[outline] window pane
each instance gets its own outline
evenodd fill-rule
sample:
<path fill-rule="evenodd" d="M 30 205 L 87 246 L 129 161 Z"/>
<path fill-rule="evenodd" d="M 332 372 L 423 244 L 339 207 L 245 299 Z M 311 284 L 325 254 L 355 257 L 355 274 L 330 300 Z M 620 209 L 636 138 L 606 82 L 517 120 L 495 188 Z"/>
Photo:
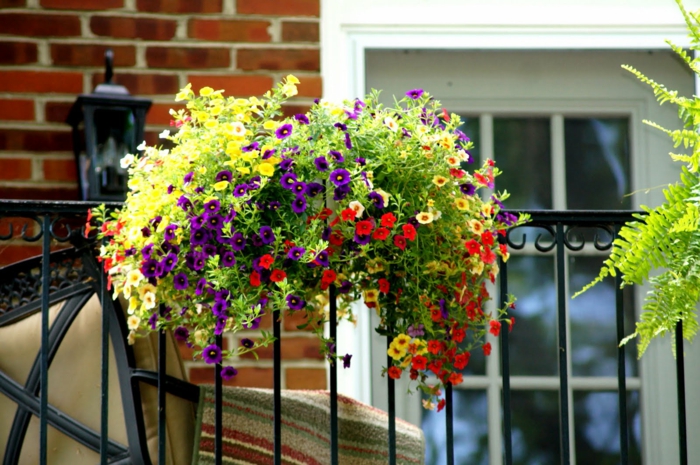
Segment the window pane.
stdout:
<path fill-rule="evenodd" d="M 496 180 L 496 189 L 510 191 L 511 197 L 505 202 L 508 209 L 552 209 L 550 120 L 545 118 L 493 118 L 494 156 L 497 167 L 504 172 Z"/>
<path fill-rule="evenodd" d="M 620 463 L 620 454 L 618 394 L 614 392 L 585 392 L 575 391 L 574 396 L 574 412 L 576 455 L 577 463 L 583 464 L 616 465 Z M 639 408 L 639 392 L 628 392 L 627 399 L 629 464 L 641 464 L 641 420 Z"/>
<path fill-rule="evenodd" d="M 631 209 L 630 190 L 630 166 L 628 118 L 565 118 L 565 136 L 567 203 L 568 209 Z"/>
<path fill-rule="evenodd" d="M 454 417 L 453 421 L 455 462 L 460 464 L 481 465 L 488 465 L 489 461 L 488 446 L 488 433 L 487 400 L 486 392 L 482 390 L 474 390 L 454 389 L 453 394 Z M 446 463 L 445 409 L 438 413 L 430 410 L 423 410 L 423 416 L 421 426 L 424 432 L 426 443 L 426 465 L 440 465 Z"/>
<path fill-rule="evenodd" d="M 516 390 L 511 392 L 512 416 L 512 431 L 513 465 L 558 465 L 560 461 L 559 404 L 558 391 L 524 391 Z M 582 463 L 596 463 L 594 462 L 578 462 Z"/>
<path fill-rule="evenodd" d="M 551 256 L 512 256 L 508 262 L 508 292 L 517 297 L 516 308 L 510 312 L 516 320 L 512 331 L 509 335 L 510 347 L 510 369 L 513 376 L 531 376 L 535 375 L 554 376 L 558 374 L 556 334 L 556 292 L 554 280 L 554 262 Z"/>
<path fill-rule="evenodd" d="M 468 136 L 474 144 L 473 148 L 469 150 L 473 160 L 476 165 L 481 165 L 480 156 L 480 149 L 481 145 L 480 140 L 480 121 L 478 116 L 466 116 L 460 115 L 463 123 L 457 128 Z"/>
<path fill-rule="evenodd" d="M 575 299 L 570 300 L 569 306 L 570 312 L 572 359 L 572 375 L 577 376 L 617 376 L 617 336 L 615 307 L 616 301 L 614 279 L 606 279 Z M 597 276 L 605 257 L 569 256 L 569 270 L 572 293 L 580 290 Z M 633 294 L 633 287 L 626 286 L 624 292 L 625 335 L 632 332 L 635 324 Z M 626 372 L 629 377 L 638 375 L 636 359 L 637 355 L 635 340 L 625 346 Z"/>

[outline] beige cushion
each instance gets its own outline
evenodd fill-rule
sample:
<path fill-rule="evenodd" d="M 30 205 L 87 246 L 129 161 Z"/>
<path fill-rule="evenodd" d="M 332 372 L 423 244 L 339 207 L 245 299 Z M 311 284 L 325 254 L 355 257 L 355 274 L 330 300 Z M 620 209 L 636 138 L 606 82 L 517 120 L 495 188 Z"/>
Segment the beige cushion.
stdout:
<path fill-rule="evenodd" d="M 49 369 L 49 403 L 99 433 L 101 410 L 100 392 L 101 376 L 101 310 L 98 297 L 94 294 L 78 314 L 63 340 Z M 25 383 L 27 375 L 40 347 L 40 314 L 37 313 L 10 326 L 0 328 L 0 370 L 21 384 Z M 190 462 L 192 448 L 195 406 L 191 403 L 168 395 L 166 412 L 167 426 L 167 464 L 184 465 Z M 99 454 L 90 450 L 49 426 L 48 437 L 48 456 L 50 464 L 93 464 L 99 462 Z M 109 437 L 124 446 L 128 443 L 115 358 L 110 344 L 109 371 Z M 141 383 L 147 441 L 152 460 L 157 463 L 157 389 Z M 153 370 L 157 368 L 157 341 L 155 337 L 138 339 L 134 349 L 138 368 Z M 33 417 L 24 441 L 20 464 L 38 464 L 39 420 Z M 0 451 L 4 452 L 17 404 L 0 394 Z M 175 341 L 169 336 L 167 350 L 167 373 L 181 379 L 185 376 Z M 63 303 L 51 306 L 50 317 L 52 322 Z"/>

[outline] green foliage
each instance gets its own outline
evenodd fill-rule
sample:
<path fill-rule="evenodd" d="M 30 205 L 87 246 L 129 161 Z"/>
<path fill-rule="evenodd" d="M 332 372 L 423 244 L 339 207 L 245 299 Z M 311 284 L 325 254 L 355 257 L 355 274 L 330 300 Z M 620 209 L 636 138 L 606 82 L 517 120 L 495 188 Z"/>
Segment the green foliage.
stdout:
<path fill-rule="evenodd" d="M 605 261 L 598 277 L 576 295 L 585 291 L 608 276 L 614 276 L 619 272 L 622 277 L 622 285 L 649 283 L 650 288 L 642 308 L 643 312 L 634 333 L 623 340 L 623 344 L 637 337 L 640 357 L 654 338 L 674 332 L 677 322 L 682 321 L 684 339 L 692 340 L 698 330 L 696 306 L 700 296 L 700 177 L 698 173 L 700 162 L 700 101 L 699 97 L 686 98 L 656 82 L 632 67 L 624 64 L 625 68 L 651 87 L 660 104 L 669 102 L 677 106 L 679 117 L 683 123 L 683 129 L 671 131 L 649 121 L 644 122 L 664 132 L 673 140 L 674 146 L 691 150 L 690 154 L 669 154 L 673 160 L 683 163 L 679 181 L 664 189 L 665 202 L 656 208 L 642 207 L 646 214 L 636 215 L 636 220 L 622 226 L 609 258 Z M 700 50 L 700 14 L 685 10 L 681 2 L 677 1 L 688 27 L 692 50 Z M 686 50 L 668 42 L 671 47 L 693 72 L 700 75 L 700 60 L 691 56 Z"/>

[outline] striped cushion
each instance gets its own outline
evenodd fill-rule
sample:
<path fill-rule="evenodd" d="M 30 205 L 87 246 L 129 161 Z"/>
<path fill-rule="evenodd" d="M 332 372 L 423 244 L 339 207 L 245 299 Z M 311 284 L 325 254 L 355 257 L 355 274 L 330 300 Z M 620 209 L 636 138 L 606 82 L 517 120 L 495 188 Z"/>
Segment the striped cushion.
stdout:
<path fill-rule="evenodd" d="M 223 387 L 223 435 L 224 463 L 237 464 L 272 464 L 273 436 L 273 403 L 272 390 L 261 389 Z M 326 465 L 330 462 L 330 412 L 330 397 L 328 391 L 310 391 L 282 390 L 282 464 Z M 347 397 L 338 395 L 339 463 L 350 465 L 387 464 L 388 418 L 386 413 Z M 201 386 L 193 464 L 214 464 L 214 388 L 210 385 Z M 424 464 L 424 438 L 421 429 L 397 418 L 397 462 L 401 464 Z"/>

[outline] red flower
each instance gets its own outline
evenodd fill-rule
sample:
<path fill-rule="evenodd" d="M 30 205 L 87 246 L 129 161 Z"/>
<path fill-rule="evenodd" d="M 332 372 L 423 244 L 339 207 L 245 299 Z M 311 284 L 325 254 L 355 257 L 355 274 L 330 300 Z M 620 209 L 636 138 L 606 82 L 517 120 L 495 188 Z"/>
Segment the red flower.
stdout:
<path fill-rule="evenodd" d="M 324 220 L 328 218 L 333 212 L 332 210 L 328 208 L 324 208 L 319 214 L 319 218 L 322 220 Z"/>
<path fill-rule="evenodd" d="M 395 235 L 394 238 L 394 245 L 402 250 L 405 250 L 406 244 L 406 238 L 402 235 Z"/>
<path fill-rule="evenodd" d="M 391 366 L 387 371 L 388 374 L 390 378 L 395 379 L 399 379 L 401 376 L 402 370 L 395 366 Z"/>
<path fill-rule="evenodd" d="M 402 227 L 403 232 L 405 237 L 409 240 L 414 241 L 416 237 L 416 231 L 415 227 L 411 224 L 404 224 Z"/>
<path fill-rule="evenodd" d="M 332 270 L 328 269 L 323 271 L 322 282 L 329 283 L 331 283 L 335 281 L 337 277 L 337 273 Z"/>
<path fill-rule="evenodd" d="M 274 269 L 276 270 L 273 270 L 270 276 L 270 280 L 274 282 L 282 282 L 286 277 L 286 273 L 283 271 L 279 269 Z"/>
<path fill-rule="evenodd" d="M 445 399 L 442 399 L 438 402 L 437 407 L 437 412 L 440 412 L 445 407 L 446 403 Z"/>
<path fill-rule="evenodd" d="M 467 365 L 470 359 L 470 352 L 463 352 L 465 353 L 457 354 L 455 357 L 453 364 L 455 368 L 460 370 L 464 369 Z"/>
<path fill-rule="evenodd" d="M 489 323 L 490 327 L 489 332 L 493 335 L 497 337 L 499 335 L 501 328 L 501 324 L 499 321 L 493 320 Z"/>
<path fill-rule="evenodd" d="M 474 177 L 477 181 L 479 184 L 484 185 L 484 186 L 488 184 L 488 180 L 482 175 L 479 173 L 474 173 Z"/>
<path fill-rule="evenodd" d="M 515 317 L 511 317 L 509 323 L 509 332 L 512 331 L 513 327 L 515 323 Z"/>
<path fill-rule="evenodd" d="M 450 121 L 450 117 L 446 109 L 444 107 L 442 110 L 442 115 L 444 120 L 446 121 Z"/>
<path fill-rule="evenodd" d="M 480 252 L 481 246 L 476 240 L 472 239 L 465 243 L 465 246 L 469 254 L 472 255 L 478 254 Z"/>
<path fill-rule="evenodd" d="M 257 287 L 261 285 L 260 279 L 260 275 L 257 271 L 253 271 L 250 276 L 250 283 L 253 287 Z"/>
<path fill-rule="evenodd" d="M 353 220 L 357 217 L 355 211 L 350 208 L 347 208 L 341 212 L 341 216 L 343 221 L 348 221 Z"/>
<path fill-rule="evenodd" d="M 431 317 L 432 321 L 437 322 L 441 321 L 442 319 L 442 314 L 439 308 L 435 306 L 430 308 L 430 312 L 431 310 Z"/>
<path fill-rule="evenodd" d="M 417 380 L 419 375 L 418 371 L 414 369 L 411 369 L 410 372 L 410 379 L 413 380 Z"/>
<path fill-rule="evenodd" d="M 337 246 L 341 246 L 343 243 L 344 239 L 342 233 L 338 231 L 334 231 L 331 235 L 329 239 L 329 242 L 333 245 Z"/>
<path fill-rule="evenodd" d="M 390 284 L 387 279 L 382 278 L 378 280 L 379 287 L 379 291 L 382 293 L 386 294 L 389 292 L 390 288 Z"/>
<path fill-rule="evenodd" d="M 425 370 L 426 368 L 427 362 L 427 358 L 423 356 L 419 355 L 417 355 L 412 358 L 411 364 L 412 362 L 412 368 L 415 370 Z"/>
<path fill-rule="evenodd" d="M 461 384 L 463 381 L 463 375 L 460 373 L 454 372 L 452 373 L 451 373 L 448 379 L 448 380 L 453 386 Z"/>
<path fill-rule="evenodd" d="M 427 366 L 428 370 L 432 371 L 434 374 L 438 375 L 442 368 L 442 361 L 438 360 L 433 362 L 432 362 Z"/>
<path fill-rule="evenodd" d="M 486 247 L 491 247 L 494 243 L 494 238 L 491 232 L 492 231 L 485 231 L 481 236 L 481 240 L 482 244 Z"/>
<path fill-rule="evenodd" d="M 260 258 L 259 265 L 268 270 L 274 261 L 274 258 L 269 254 L 266 254 L 261 257 Z"/>
<path fill-rule="evenodd" d="M 390 232 L 389 230 L 383 227 L 380 227 L 373 232 L 372 237 L 373 238 L 379 240 L 384 240 L 389 236 Z"/>
<path fill-rule="evenodd" d="M 459 328 L 455 328 L 452 332 L 452 338 L 455 342 L 460 343 L 462 342 L 466 335 L 466 333 L 464 329 Z"/>
<path fill-rule="evenodd" d="M 428 343 L 427 348 L 430 353 L 434 355 L 437 355 L 442 349 L 442 343 L 436 340 L 429 340 Z"/>
<path fill-rule="evenodd" d="M 356 225 L 356 233 L 359 235 L 369 235 L 372 231 L 372 224 L 369 220 L 365 220 L 358 222 Z"/>
<path fill-rule="evenodd" d="M 487 342 L 487 343 L 482 346 L 483 351 L 485 355 L 485 356 L 489 356 L 491 352 L 491 344 Z"/>
<path fill-rule="evenodd" d="M 499 244 L 499 248 L 501 253 L 501 255 L 505 255 L 508 253 L 508 249 L 506 244 Z"/>
<path fill-rule="evenodd" d="M 483 262 L 487 264 L 491 264 L 495 261 L 496 257 L 496 256 L 493 251 L 489 248 L 485 248 L 481 253 L 481 258 Z"/>
<path fill-rule="evenodd" d="M 463 170 L 455 168 L 451 168 L 450 171 L 451 176 L 455 177 L 455 178 L 459 179 L 465 176 L 465 172 Z"/>
<path fill-rule="evenodd" d="M 389 228 L 392 228 L 397 219 L 395 215 L 392 213 L 387 213 L 381 216 L 381 226 Z"/>

